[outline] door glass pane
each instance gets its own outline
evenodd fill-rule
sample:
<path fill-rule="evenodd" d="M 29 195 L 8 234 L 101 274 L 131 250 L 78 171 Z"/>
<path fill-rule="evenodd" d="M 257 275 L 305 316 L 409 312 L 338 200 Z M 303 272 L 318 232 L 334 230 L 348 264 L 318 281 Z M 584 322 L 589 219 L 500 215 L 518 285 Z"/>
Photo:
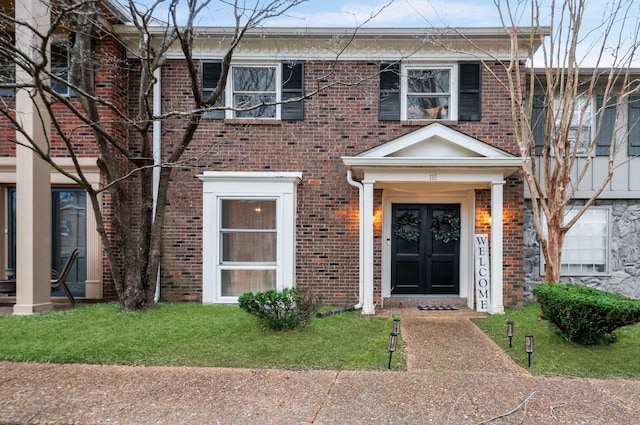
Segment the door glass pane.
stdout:
<path fill-rule="evenodd" d="M 73 249 L 78 248 L 79 254 L 70 272 L 66 282 L 73 295 L 78 296 L 85 296 L 85 284 L 87 272 L 86 263 L 86 193 L 81 189 L 70 189 L 52 188 L 51 231 L 52 248 L 51 268 L 61 271 Z M 8 188 L 8 266 L 15 269 L 16 263 L 17 229 L 16 224 L 16 188 Z M 55 296 L 64 296 L 64 292 L 60 289 L 51 293 Z"/>
<path fill-rule="evenodd" d="M 86 266 L 86 193 L 80 189 L 63 189 L 53 188 L 52 193 L 52 268 L 61 271 L 64 267 L 73 249 L 78 248 L 79 254 L 72 267 L 66 282 L 73 295 L 85 296 Z M 60 295 L 65 294 L 59 289 Z"/>

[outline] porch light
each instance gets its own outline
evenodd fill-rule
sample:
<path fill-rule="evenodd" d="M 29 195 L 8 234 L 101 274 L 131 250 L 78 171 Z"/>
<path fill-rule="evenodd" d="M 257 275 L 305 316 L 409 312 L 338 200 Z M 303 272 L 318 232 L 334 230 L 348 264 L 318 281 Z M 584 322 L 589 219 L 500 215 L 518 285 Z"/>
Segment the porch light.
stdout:
<path fill-rule="evenodd" d="M 531 365 L 531 356 L 534 350 L 534 336 L 531 334 L 526 334 L 525 337 L 525 350 L 528 356 L 528 367 L 532 366 Z"/>
<path fill-rule="evenodd" d="M 509 339 L 509 348 L 512 348 L 512 339 L 514 331 L 514 322 L 512 321 L 507 321 L 506 326 L 507 324 L 507 336 Z"/>

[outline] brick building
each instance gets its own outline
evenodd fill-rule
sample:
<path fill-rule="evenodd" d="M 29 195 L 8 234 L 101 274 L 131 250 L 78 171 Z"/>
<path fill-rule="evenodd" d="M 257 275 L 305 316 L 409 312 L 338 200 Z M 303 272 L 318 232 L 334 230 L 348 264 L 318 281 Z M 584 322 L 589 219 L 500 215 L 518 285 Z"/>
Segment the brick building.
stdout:
<path fill-rule="evenodd" d="M 206 113 L 185 156 L 189 161 L 174 170 L 169 197 L 160 273 L 159 298 L 169 301 L 194 301 L 206 303 L 234 303 L 243 292 L 300 287 L 313 293 L 326 305 L 358 305 L 366 315 L 397 299 L 456 298 L 471 308 L 500 314 L 506 306 L 519 307 L 523 301 L 525 198 L 517 146 L 513 136 L 509 93 L 501 83 L 505 70 L 496 60 L 509 60 L 510 40 L 501 28 L 432 29 L 356 29 L 262 28 L 247 33 L 234 53 L 221 108 Z M 81 259 L 76 268 L 74 292 L 88 298 L 112 298 L 115 294 L 85 196 L 54 171 L 51 175 L 54 261 L 63 261 L 70 245 L 82 247 Z M 135 69 L 118 65 L 134 59 L 125 52 L 137 42 L 137 30 L 127 23 L 126 14 L 116 14 L 115 39 L 97 40 L 96 86 L 112 101 L 127 109 L 138 88 Z M 157 112 L 189 109 L 188 78 L 180 48 L 171 49 L 156 80 Z M 7 194 L 0 206 L 7 224 L 5 266 L 15 267 L 17 227 L 11 220 L 16 216 L 15 185 L 20 178 L 21 159 L 16 157 L 12 143 L 0 143 L 0 183 Z M 203 93 L 216 88 L 230 28 L 202 28 L 194 54 L 199 62 Z M 158 149 L 172 144 L 184 125 L 184 118 L 161 121 L 154 132 Z M 475 243 L 483 237 L 487 235 L 486 281 L 477 275 Z M 89 148 L 79 159 L 97 186 L 101 180 L 94 153 Z M 47 301 L 27 300 L 20 304 L 25 312 L 38 310 Z M 518 47 L 525 53 L 530 47 L 525 36 Z M 121 132 L 123 142 L 133 144 L 119 126 L 112 131 Z M 105 211 L 111 208 L 107 192 L 102 200 Z M 257 101 L 249 110 L 238 104 Z"/>

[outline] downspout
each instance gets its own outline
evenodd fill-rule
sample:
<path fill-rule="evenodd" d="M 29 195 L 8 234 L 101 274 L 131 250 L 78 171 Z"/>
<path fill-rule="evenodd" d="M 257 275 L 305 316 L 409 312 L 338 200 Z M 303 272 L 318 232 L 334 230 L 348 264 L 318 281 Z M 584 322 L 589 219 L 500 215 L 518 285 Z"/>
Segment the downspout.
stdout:
<path fill-rule="evenodd" d="M 364 245 L 364 227 L 362 218 L 363 202 L 363 187 L 361 183 L 354 180 L 352 176 L 352 172 L 349 168 L 347 171 L 347 180 L 350 185 L 358 188 L 359 192 L 359 246 L 359 284 L 358 303 L 353 307 L 356 309 L 362 308 L 363 302 L 363 294 L 364 276 L 363 263 L 364 251 L 363 253 Z"/>
<path fill-rule="evenodd" d="M 154 163 L 153 174 L 153 218 L 155 221 L 155 217 L 159 187 L 161 156 L 161 120 L 157 119 L 153 121 L 153 159 Z M 161 113 L 161 72 L 160 68 L 154 69 L 154 76 L 156 80 L 153 90 L 153 110 L 154 116 L 159 116 Z M 160 267 L 159 265 L 156 280 L 156 285 L 154 297 L 154 303 L 158 303 L 160 299 Z"/>

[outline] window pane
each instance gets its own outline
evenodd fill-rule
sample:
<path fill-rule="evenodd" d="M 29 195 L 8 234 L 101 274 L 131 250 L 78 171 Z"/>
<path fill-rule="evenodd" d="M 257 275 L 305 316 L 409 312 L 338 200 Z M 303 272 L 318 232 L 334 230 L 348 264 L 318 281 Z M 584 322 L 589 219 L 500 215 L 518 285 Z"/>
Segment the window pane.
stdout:
<path fill-rule="evenodd" d="M 448 113 L 449 107 L 449 96 L 442 96 L 416 97 L 412 96 L 407 99 L 408 110 L 407 108 L 407 119 L 448 119 L 449 117 Z"/>
<path fill-rule="evenodd" d="M 248 109 L 244 110 L 236 111 L 236 117 L 262 118 L 274 118 L 276 115 L 276 95 L 242 95 L 234 94 L 234 107 L 238 109 Z M 257 107 L 262 104 L 271 104 L 267 106 Z"/>
<path fill-rule="evenodd" d="M 563 274 L 568 275 L 575 274 L 602 273 L 607 271 L 608 247 L 608 209 L 591 208 L 587 210 L 574 226 L 567 232 L 563 247 L 562 270 Z M 568 211 L 566 221 L 575 216 L 575 211 Z"/>
<path fill-rule="evenodd" d="M 221 270 L 221 296 L 226 297 L 234 297 L 239 296 L 247 292 L 263 292 L 272 289 L 276 289 L 276 270 Z"/>
<path fill-rule="evenodd" d="M 408 93 L 450 93 L 450 70 L 446 69 L 424 69 L 420 70 L 408 70 Z"/>
<path fill-rule="evenodd" d="M 240 233 L 224 233 L 223 236 L 222 262 L 267 262 L 276 263 L 276 258 L 277 244 L 275 232 L 262 233 L 246 232 Z"/>
<path fill-rule="evenodd" d="M 238 91 L 251 92 L 275 92 L 275 79 L 276 75 L 275 68 L 243 67 L 233 67 L 233 84 L 234 92 Z"/>
<path fill-rule="evenodd" d="M 569 125 L 568 132 L 568 139 L 573 147 L 578 140 L 578 155 L 585 155 L 591 140 L 592 110 L 589 99 L 584 96 L 580 95 L 575 100 L 574 108 Z M 555 109 L 557 113 L 556 118 L 556 132 L 560 131 L 560 126 L 561 122 L 564 118 L 561 99 L 554 99 Z M 584 113 L 582 108 L 585 108 Z"/>
<path fill-rule="evenodd" d="M 241 229 L 248 230 L 253 229 L 276 230 L 276 200 L 242 200 L 226 199 L 222 201 L 222 229 Z"/>
<path fill-rule="evenodd" d="M 67 44 L 51 44 L 51 72 L 65 81 L 68 81 L 69 53 Z M 52 86 L 53 90 L 64 95 L 68 92 L 68 86 L 65 84 L 58 81 L 52 81 Z"/>

